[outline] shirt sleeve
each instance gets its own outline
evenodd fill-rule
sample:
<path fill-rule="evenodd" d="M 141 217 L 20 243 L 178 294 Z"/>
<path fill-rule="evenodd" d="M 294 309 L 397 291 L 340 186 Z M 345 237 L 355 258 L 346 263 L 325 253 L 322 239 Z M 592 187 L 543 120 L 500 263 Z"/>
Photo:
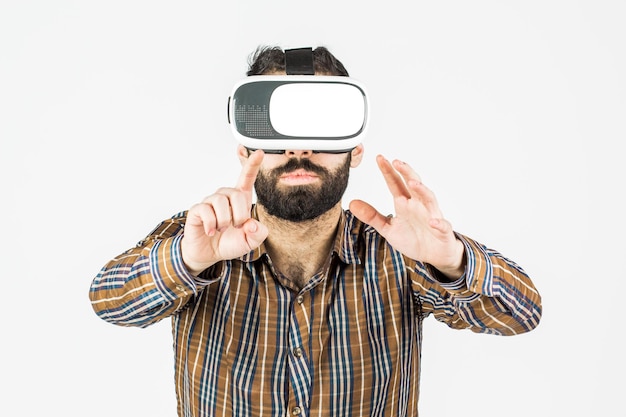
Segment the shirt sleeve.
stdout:
<path fill-rule="evenodd" d="M 91 283 L 89 297 L 95 313 L 104 320 L 117 325 L 126 326 L 145 327 L 173 314 L 186 306 L 189 301 L 205 286 L 220 279 L 220 267 L 216 267 L 217 273 L 206 271 L 199 277 L 195 277 L 190 274 L 183 263 L 180 244 L 187 212 L 182 212 L 161 223 L 144 239 L 135 246 L 106 263 Z"/>
<path fill-rule="evenodd" d="M 541 296 L 532 281 L 521 267 L 501 254 L 461 234 L 456 235 L 464 244 L 467 264 L 463 276 L 453 282 L 447 282 L 438 279 L 439 275 L 431 266 L 417 262 L 414 271 L 415 275 L 412 284 L 416 297 L 420 303 L 422 317 L 433 314 L 435 318 L 453 328 L 460 329 L 468 328 L 477 333 L 487 333 L 503 335 L 513 335 L 527 332 L 538 326 L 542 313 Z"/>

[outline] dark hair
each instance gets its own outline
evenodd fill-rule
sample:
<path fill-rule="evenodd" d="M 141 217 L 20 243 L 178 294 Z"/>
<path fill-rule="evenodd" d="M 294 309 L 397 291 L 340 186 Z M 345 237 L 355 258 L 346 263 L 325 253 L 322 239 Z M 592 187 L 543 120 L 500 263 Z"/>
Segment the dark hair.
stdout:
<path fill-rule="evenodd" d="M 247 72 L 247 76 L 256 75 L 265 75 L 272 72 L 276 72 L 285 71 L 285 53 L 280 47 L 274 46 L 259 46 L 256 50 L 249 58 L 249 69 Z M 315 73 L 337 76 L 349 76 L 348 72 L 340 61 L 324 47 L 318 47 L 313 50 L 313 64 Z"/>

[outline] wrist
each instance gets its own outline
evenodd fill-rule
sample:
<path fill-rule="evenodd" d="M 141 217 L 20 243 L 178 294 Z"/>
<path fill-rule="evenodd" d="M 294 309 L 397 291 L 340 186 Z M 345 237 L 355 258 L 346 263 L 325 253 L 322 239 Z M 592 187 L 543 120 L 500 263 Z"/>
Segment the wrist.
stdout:
<path fill-rule="evenodd" d="M 455 242 L 456 246 L 455 255 L 452 262 L 448 265 L 444 266 L 435 266 L 435 268 L 449 280 L 454 281 L 460 278 L 465 272 L 466 263 L 465 248 L 462 242 L 457 238 Z"/>
<path fill-rule="evenodd" d="M 211 266 L 217 262 L 205 262 L 194 260 L 200 258 L 198 249 L 191 249 L 187 246 L 189 246 L 188 239 L 187 241 L 184 235 L 180 242 L 181 258 L 183 263 L 188 272 L 195 277 Z M 190 247 L 193 248 L 193 245 Z"/>

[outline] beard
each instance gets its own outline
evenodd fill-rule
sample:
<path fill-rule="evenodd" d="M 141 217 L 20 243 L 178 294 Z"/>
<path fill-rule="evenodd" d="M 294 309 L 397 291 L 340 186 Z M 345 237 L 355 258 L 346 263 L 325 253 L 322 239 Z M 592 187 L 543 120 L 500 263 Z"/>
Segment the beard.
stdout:
<path fill-rule="evenodd" d="M 351 160 L 351 156 L 349 152 L 345 162 L 333 171 L 329 171 L 323 167 L 314 164 L 307 158 L 298 159 L 293 157 L 284 165 L 267 172 L 259 171 L 255 183 L 255 189 L 258 203 L 263 206 L 270 215 L 293 222 L 300 222 L 313 219 L 318 217 L 332 208 L 340 201 L 347 187 Z M 280 176 L 297 169 L 303 169 L 315 173 L 320 179 L 320 183 L 312 185 L 291 186 L 282 188 L 278 186 Z"/>

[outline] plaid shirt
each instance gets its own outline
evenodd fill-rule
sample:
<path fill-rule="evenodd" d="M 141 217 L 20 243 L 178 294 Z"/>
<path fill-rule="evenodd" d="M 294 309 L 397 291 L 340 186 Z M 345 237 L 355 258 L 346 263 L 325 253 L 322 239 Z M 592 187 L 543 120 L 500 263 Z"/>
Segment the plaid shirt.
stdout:
<path fill-rule="evenodd" d="M 342 215 L 329 263 L 300 290 L 275 271 L 263 245 L 238 259 L 220 262 L 196 277 L 190 275 L 183 264 L 180 247 L 186 211 L 163 222 L 145 239 L 104 266 L 91 285 L 90 296 L 94 310 L 103 319 L 116 325 L 145 327 L 171 316 L 175 355 L 175 377 L 179 416 L 418 416 L 418 407 L 422 321 L 429 315 L 453 328 L 498 335 L 513 335 L 529 331 L 538 325 L 541 315 L 541 298 L 533 284 L 520 267 L 500 254 L 462 235 L 456 235 L 464 243 L 467 262 L 464 276 L 454 282 L 445 282 L 431 266 L 409 259 L 393 248 L 371 227 L 362 223 L 346 210 Z"/>

